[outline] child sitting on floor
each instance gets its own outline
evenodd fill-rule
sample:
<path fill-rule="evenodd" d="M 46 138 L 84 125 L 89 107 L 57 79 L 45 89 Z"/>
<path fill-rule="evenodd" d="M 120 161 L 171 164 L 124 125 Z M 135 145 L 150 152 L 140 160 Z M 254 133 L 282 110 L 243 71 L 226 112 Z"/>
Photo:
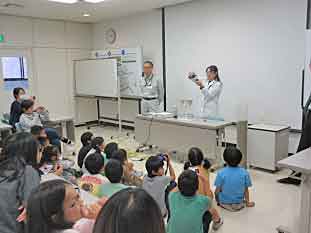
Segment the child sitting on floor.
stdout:
<path fill-rule="evenodd" d="M 114 142 L 112 142 L 108 143 L 105 147 L 104 152 L 106 156 L 107 159 L 110 159 L 111 158 L 113 153 L 119 149 L 118 144 Z"/>
<path fill-rule="evenodd" d="M 108 161 L 108 160 L 105 153 L 103 152 L 105 148 L 104 138 L 102 137 L 94 137 L 96 138 L 92 139 L 91 144 L 92 147 L 84 158 L 82 165 L 82 172 L 84 173 L 88 173 L 88 172 L 85 167 L 85 161 L 90 154 L 94 154 L 95 152 L 100 153 L 103 157 L 106 164 Z"/>
<path fill-rule="evenodd" d="M 213 199 L 213 193 L 210 187 L 209 176 L 209 172 L 208 170 L 211 166 L 210 162 L 206 159 L 204 159 L 204 157 L 203 152 L 198 148 L 194 147 L 189 150 L 188 155 L 188 159 L 189 161 L 185 163 L 184 168 L 184 170 L 190 170 L 197 171 L 201 175 L 205 176 L 206 184 L 207 188 L 206 191 L 203 187 L 203 184 L 201 179 L 199 179 L 199 185 L 198 194 L 204 195 L 210 197 L 208 198 Z"/>
<path fill-rule="evenodd" d="M 142 188 L 148 192 L 155 200 L 158 204 L 161 211 L 164 218 L 169 214 L 167 206 L 167 198 L 168 194 L 172 189 L 176 187 L 175 178 L 175 172 L 171 162 L 170 156 L 166 154 L 161 154 L 149 157 L 145 164 L 148 175 L 144 177 L 143 182 Z M 166 160 L 170 176 L 165 176 L 164 166 L 164 162 Z"/>
<path fill-rule="evenodd" d="M 20 120 L 18 124 L 19 129 L 26 132 L 31 132 L 31 127 L 36 126 L 43 126 L 43 123 L 49 121 L 49 112 L 43 107 L 38 107 L 35 111 L 34 106 L 34 101 L 30 99 L 26 100 L 22 100 L 21 107 L 23 112 L 20 118 Z M 45 128 L 45 131 L 47 135 L 51 144 L 58 146 L 59 150 L 61 150 L 61 145 L 60 143 L 61 141 L 67 144 L 71 144 L 72 142 L 67 138 L 62 137 L 58 134 L 56 130 L 51 128 Z"/>
<path fill-rule="evenodd" d="M 93 138 L 93 133 L 91 132 L 86 132 L 82 134 L 80 139 L 82 144 L 82 148 L 80 150 L 78 154 L 77 162 L 79 167 L 82 168 L 84 159 L 85 157 L 92 148 L 92 147 L 91 143 Z"/>
<path fill-rule="evenodd" d="M 216 190 L 215 192 L 216 200 L 220 206 L 230 211 L 238 211 L 245 207 L 245 205 L 248 207 L 254 207 L 255 203 L 250 201 L 249 193 L 249 189 L 252 185 L 250 176 L 247 170 L 239 166 L 242 159 L 242 155 L 241 151 L 234 147 L 229 147 L 225 149 L 223 156 L 224 160 L 227 164 L 227 166 L 219 171 L 216 178 L 215 182 Z"/>
<path fill-rule="evenodd" d="M 101 189 L 102 185 L 108 182 L 109 182 L 106 177 L 101 174 L 105 172 L 104 171 L 105 163 L 104 158 L 101 153 L 96 152 L 94 153 L 89 155 L 85 160 L 85 167 L 87 172 L 83 175 L 79 182 L 79 186 L 84 190 L 91 193 L 97 197 L 101 197 Z"/>
<path fill-rule="evenodd" d="M 43 149 L 42 157 L 39 166 L 39 171 L 41 175 L 45 175 L 51 173 L 53 173 L 58 176 L 62 176 L 63 172 L 63 167 L 59 162 L 59 157 L 60 157 L 58 148 L 54 146 L 47 146 L 47 147 Z"/>
<path fill-rule="evenodd" d="M 52 232 L 59 233 L 92 233 L 94 222 L 99 212 L 105 201 L 102 199 L 96 203 L 88 207 L 84 205 L 82 200 L 80 198 L 79 192 L 70 184 L 62 180 L 53 180 L 41 183 L 39 187 L 33 190 L 27 203 L 26 220 L 26 232 L 39 233 L 48 233 Z"/>
<path fill-rule="evenodd" d="M 214 231 L 219 229 L 223 223 L 223 222 L 215 208 L 212 208 L 212 201 L 209 197 L 202 195 L 197 194 L 199 186 L 199 179 L 202 179 L 203 186 L 206 186 L 204 181 L 205 177 L 195 172 L 190 170 L 186 170 L 179 176 L 178 181 L 178 192 L 173 192 L 169 194 L 170 213 L 171 215 L 168 224 L 167 229 L 167 233 L 209 233 L 209 225 L 213 219 L 213 225 L 212 227 Z"/>
<path fill-rule="evenodd" d="M 61 156 L 60 152 L 57 146 L 49 145 L 48 146 L 44 148 L 42 156 L 40 163 L 40 167 L 39 170 L 43 176 L 49 173 L 53 173 L 56 175 L 61 176 L 65 179 L 72 183 L 76 184 L 76 178 L 75 178 L 73 169 L 74 163 L 73 161 L 65 159 L 62 159 Z"/>
<path fill-rule="evenodd" d="M 106 164 L 105 169 L 105 174 L 109 181 L 109 182 L 101 186 L 101 196 L 109 198 L 113 195 L 123 189 L 127 188 L 129 187 L 121 183 L 121 181 L 123 174 L 123 167 L 121 163 L 117 160 L 113 159 L 110 159 L 108 163 Z"/>
<path fill-rule="evenodd" d="M 48 146 L 49 144 L 50 146 L 50 143 L 44 128 L 41 126 L 36 125 L 31 127 L 31 133 L 36 140 L 44 147 Z"/>
<path fill-rule="evenodd" d="M 142 185 L 142 179 L 138 176 L 138 172 L 134 170 L 134 164 L 128 161 L 127 154 L 126 150 L 122 149 L 118 149 L 120 150 L 116 151 L 113 153 L 111 158 L 120 161 L 123 166 L 124 172 L 122 179 L 122 183 L 129 186 L 136 186 L 141 187 Z"/>

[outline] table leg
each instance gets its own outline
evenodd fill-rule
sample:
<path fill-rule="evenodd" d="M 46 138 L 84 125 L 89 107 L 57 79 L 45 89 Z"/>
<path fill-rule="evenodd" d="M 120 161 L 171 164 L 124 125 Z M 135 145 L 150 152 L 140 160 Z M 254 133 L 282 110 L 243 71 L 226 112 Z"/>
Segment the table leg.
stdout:
<path fill-rule="evenodd" d="M 61 121 L 60 125 L 61 123 L 61 133 L 62 137 L 68 138 L 67 137 L 66 122 L 65 121 Z"/>
<path fill-rule="evenodd" d="M 277 228 L 277 232 L 280 233 L 311 233 L 311 220 L 310 222 L 311 214 L 311 176 L 304 175 L 302 176 L 301 191 L 301 198 L 300 209 L 299 220 L 295 229 L 298 229 L 298 231 L 293 231 L 288 229 L 287 227 L 281 226 Z"/>
<path fill-rule="evenodd" d="M 66 124 L 66 129 L 68 138 L 72 141 L 75 141 L 75 131 L 74 124 L 73 120 L 69 120 L 71 121 L 67 121 Z"/>
<path fill-rule="evenodd" d="M 216 163 L 212 166 L 212 170 L 216 170 L 223 167 L 222 153 L 223 135 L 225 134 L 224 129 L 219 129 L 217 130 L 216 131 L 216 155 L 215 153 L 216 159 L 215 157 Z"/>
<path fill-rule="evenodd" d="M 301 196 L 300 213 L 298 226 L 299 228 L 299 233 L 310 233 L 311 228 L 310 224 L 311 224 L 310 220 L 311 210 L 311 177 L 306 175 L 303 175 L 302 179 L 301 190 Z"/>

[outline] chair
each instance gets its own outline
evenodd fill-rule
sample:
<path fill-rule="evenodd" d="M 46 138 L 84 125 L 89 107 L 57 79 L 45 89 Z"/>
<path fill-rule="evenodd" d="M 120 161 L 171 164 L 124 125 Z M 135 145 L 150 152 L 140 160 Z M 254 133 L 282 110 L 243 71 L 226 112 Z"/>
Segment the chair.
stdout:
<path fill-rule="evenodd" d="M 9 124 L 10 116 L 10 114 L 8 113 L 4 113 L 3 112 L 1 121 L 6 124 Z"/>

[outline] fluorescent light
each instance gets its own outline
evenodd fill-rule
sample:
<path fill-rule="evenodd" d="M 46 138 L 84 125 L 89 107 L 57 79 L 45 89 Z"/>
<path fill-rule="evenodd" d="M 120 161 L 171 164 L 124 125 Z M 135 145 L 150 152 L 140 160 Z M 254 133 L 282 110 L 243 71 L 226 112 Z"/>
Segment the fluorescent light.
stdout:
<path fill-rule="evenodd" d="M 85 17 L 89 17 L 91 15 L 88 13 L 84 13 L 83 16 Z"/>
<path fill-rule="evenodd" d="M 86 2 L 93 3 L 98 3 L 106 1 L 104 0 L 83 0 Z"/>
<path fill-rule="evenodd" d="M 49 0 L 47 1 L 56 2 L 69 4 L 72 4 L 78 2 L 78 0 Z"/>

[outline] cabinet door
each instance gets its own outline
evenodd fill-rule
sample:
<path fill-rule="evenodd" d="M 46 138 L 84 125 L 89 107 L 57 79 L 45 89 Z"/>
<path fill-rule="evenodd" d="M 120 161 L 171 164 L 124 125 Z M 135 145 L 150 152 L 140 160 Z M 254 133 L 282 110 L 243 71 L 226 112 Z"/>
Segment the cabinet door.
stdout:
<path fill-rule="evenodd" d="M 275 133 L 266 131 L 248 129 L 248 155 L 249 165 L 256 167 L 257 167 L 270 170 L 275 170 Z"/>

